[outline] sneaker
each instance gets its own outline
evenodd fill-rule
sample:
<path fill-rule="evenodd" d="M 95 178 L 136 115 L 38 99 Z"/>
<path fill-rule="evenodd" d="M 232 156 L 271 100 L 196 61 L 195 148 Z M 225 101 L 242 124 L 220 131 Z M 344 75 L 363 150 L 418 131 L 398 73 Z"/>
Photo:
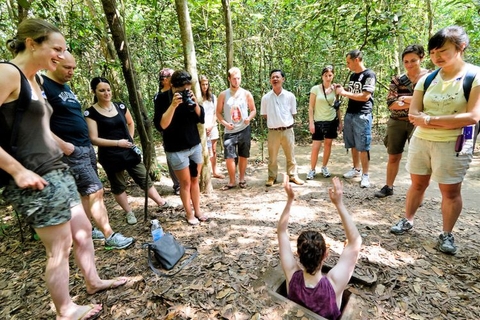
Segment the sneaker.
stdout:
<path fill-rule="evenodd" d="M 94 241 L 97 240 L 105 240 L 105 237 L 103 233 L 99 229 L 95 228 L 93 228 L 92 231 L 92 238 Z"/>
<path fill-rule="evenodd" d="M 393 195 L 393 187 L 391 188 L 387 185 L 386 185 L 379 191 L 375 192 L 374 196 L 378 198 L 384 198 L 384 197 Z"/>
<path fill-rule="evenodd" d="M 409 222 L 406 218 L 402 218 L 398 223 L 391 227 L 390 232 L 397 235 L 400 235 L 413 228 L 413 224 Z"/>
<path fill-rule="evenodd" d="M 137 220 L 133 211 L 131 211 L 127 213 L 126 218 L 128 224 L 132 225 L 137 223 Z"/>
<path fill-rule="evenodd" d="M 274 183 L 275 185 L 276 179 L 272 177 L 269 177 L 265 184 L 265 186 L 269 187 L 273 186 Z"/>
<path fill-rule="evenodd" d="M 314 170 L 310 170 L 307 175 L 306 178 L 306 180 L 313 180 L 316 174 L 316 171 Z"/>
<path fill-rule="evenodd" d="M 331 176 L 331 175 L 327 167 L 322 167 L 321 170 L 323 177 L 327 178 Z"/>
<path fill-rule="evenodd" d="M 361 180 L 360 184 L 361 188 L 366 188 L 370 187 L 370 183 L 368 174 L 363 174 L 361 178 Z"/>
<path fill-rule="evenodd" d="M 295 176 L 291 176 L 289 179 L 289 181 L 298 185 L 303 185 L 304 183 L 304 181 Z"/>
<path fill-rule="evenodd" d="M 131 245 L 134 241 L 134 238 L 130 237 L 126 237 L 119 233 L 113 233 L 110 237 L 105 240 L 105 246 L 114 249 L 122 249 L 126 248 Z"/>
<path fill-rule="evenodd" d="M 345 177 L 343 178 L 350 179 L 356 177 L 362 176 L 361 175 L 361 170 L 358 170 L 354 168 L 352 168 L 342 176 Z"/>
<path fill-rule="evenodd" d="M 454 236 L 449 232 L 444 232 L 439 236 L 439 240 L 437 245 L 437 249 L 442 252 L 448 254 L 454 255 L 456 252 L 457 248 L 454 243 Z"/>

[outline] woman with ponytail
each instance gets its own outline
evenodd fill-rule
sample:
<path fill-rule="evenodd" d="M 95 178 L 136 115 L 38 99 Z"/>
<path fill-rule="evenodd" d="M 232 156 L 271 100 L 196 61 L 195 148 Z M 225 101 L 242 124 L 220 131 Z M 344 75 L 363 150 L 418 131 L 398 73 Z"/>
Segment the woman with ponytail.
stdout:
<path fill-rule="evenodd" d="M 290 245 L 289 235 L 287 229 L 291 206 L 295 196 L 286 176 L 284 180 L 284 187 L 288 197 L 287 203 L 278 223 L 277 231 L 281 264 L 286 278 L 288 298 L 327 319 L 339 319 L 341 314 L 340 307 L 342 303 L 343 292 L 353 273 L 362 243 L 361 237 L 354 223 L 343 202 L 343 185 L 337 177 L 332 178 L 333 187 L 329 189 L 329 195 L 332 202 L 335 206 L 342 222 L 347 239 L 347 243 L 336 265 L 325 276 L 321 272 L 322 266 L 328 255 L 327 247 L 323 237 L 318 231 L 303 231 L 297 239 L 297 249 L 300 265 L 295 258 Z"/>

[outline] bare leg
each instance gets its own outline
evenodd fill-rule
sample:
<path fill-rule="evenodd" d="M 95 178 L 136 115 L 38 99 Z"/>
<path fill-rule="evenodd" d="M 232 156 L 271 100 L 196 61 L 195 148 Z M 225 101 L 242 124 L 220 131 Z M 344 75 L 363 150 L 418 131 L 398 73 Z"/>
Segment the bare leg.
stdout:
<path fill-rule="evenodd" d="M 154 186 L 151 186 L 148 190 L 148 197 L 157 203 L 159 206 L 163 206 L 166 202 L 166 200 L 161 197 L 158 192 Z"/>
<path fill-rule="evenodd" d="M 95 224 L 102 232 L 106 238 L 107 238 L 114 233 L 109 223 L 109 219 L 103 196 L 104 192 L 102 188 L 96 192 L 82 197 L 81 196 L 82 203 L 86 213 L 89 218 L 93 220 Z"/>
<path fill-rule="evenodd" d="M 191 177 L 190 191 L 191 199 L 194 209 L 195 213 L 195 217 L 199 218 L 200 220 L 204 220 L 205 218 L 202 213 L 200 207 L 200 193 L 199 180 L 199 176 L 195 177 Z M 201 173 L 202 164 L 197 164 L 197 172 Z"/>
<path fill-rule="evenodd" d="M 411 222 L 413 222 L 414 216 L 418 208 L 423 200 L 424 194 L 429 184 L 430 180 L 430 175 L 419 175 L 411 174 L 411 186 L 407 192 L 406 201 L 406 207 L 405 218 Z"/>
<path fill-rule="evenodd" d="M 331 153 L 331 151 L 333 139 L 325 139 L 324 150 L 323 154 L 322 165 L 323 167 L 327 167 Z"/>
<path fill-rule="evenodd" d="M 461 190 L 462 182 L 455 184 L 438 184 L 442 195 L 442 206 L 441 204 L 443 223 L 443 231 L 448 232 L 452 232 L 455 224 L 461 212 L 463 203 L 461 194 Z"/>
<path fill-rule="evenodd" d="M 386 184 L 391 188 L 392 188 L 397 175 L 399 170 L 399 167 L 402 156 L 402 154 L 389 154 L 386 172 Z"/>
<path fill-rule="evenodd" d="M 216 153 L 217 140 L 213 140 L 211 141 L 212 145 L 212 155 L 210 158 L 210 163 L 211 161 L 213 175 L 214 177 L 223 179 L 225 177 L 217 171 L 217 151 Z"/>
<path fill-rule="evenodd" d="M 226 161 L 226 165 L 229 177 L 229 184 L 230 186 L 234 186 L 236 185 L 235 170 L 236 172 L 235 158 L 227 158 Z"/>
<path fill-rule="evenodd" d="M 356 148 L 352 148 L 351 150 L 353 166 L 356 169 L 360 170 L 360 155 Z"/>
<path fill-rule="evenodd" d="M 92 294 L 102 290 L 113 288 L 117 287 L 126 283 L 127 279 L 125 278 L 121 278 L 113 280 L 102 280 L 99 276 L 95 264 L 94 247 L 91 238 L 91 225 L 85 214 L 82 205 L 78 205 L 71 208 L 72 216 L 70 223 L 70 228 L 73 241 L 73 250 L 76 263 L 79 267 L 85 279 L 86 285 L 87 293 Z"/>
<path fill-rule="evenodd" d="M 126 213 L 132 211 L 131 207 L 128 202 L 128 198 L 126 193 L 125 191 L 120 194 L 114 194 L 115 199 L 116 201 Z"/>
<path fill-rule="evenodd" d="M 248 159 L 244 157 L 238 157 L 239 161 L 238 160 L 239 174 L 239 181 L 245 181 L 245 176 L 247 165 L 247 163 Z"/>
<path fill-rule="evenodd" d="M 186 219 L 191 220 L 195 218 L 195 216 L 192 210 L 192 205 L 191 186 L 192 180 L 189 167 L 179 170 L 175 170 L 175 173 L 180 182 L 180 197 L 186 213 Z M 198 183 L 198 177 L 197 180 Z"/>
<path fill-rule="evenodd" d="M 322 145 L 322 141 L 320 140 L 313 140 L 312 142 L 311 161 L 311 170 L 315 170 L 317 163 L 318 159 L 318 155 Z"/>
<path fill-rule="evenodd" d="M 368 152 L 366 151 L 361 151 L 363 152 L 358 152 L 360 158 L 362 169 L 362 173 L 364 174 L 368 174 L 369 172 L 369 165 Z"/>

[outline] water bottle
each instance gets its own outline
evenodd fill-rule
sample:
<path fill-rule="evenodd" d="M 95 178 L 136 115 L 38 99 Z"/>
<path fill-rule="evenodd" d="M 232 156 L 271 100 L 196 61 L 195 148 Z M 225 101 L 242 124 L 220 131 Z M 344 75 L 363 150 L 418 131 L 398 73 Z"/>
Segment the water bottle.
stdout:
<path fill-rule="evenodd" d="M 162 237 L 164 233 L 162 228 L 160 225 L 159 221 L 156 219 L 152 220 L 151 221 L 151 231 L 152 237 L 154 242 Z"/>

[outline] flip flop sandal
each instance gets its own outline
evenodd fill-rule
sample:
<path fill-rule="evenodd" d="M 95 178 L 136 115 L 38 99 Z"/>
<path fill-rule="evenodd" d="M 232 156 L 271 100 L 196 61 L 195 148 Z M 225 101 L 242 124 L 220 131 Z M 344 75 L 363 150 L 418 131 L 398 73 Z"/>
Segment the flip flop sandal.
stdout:
<path fill-rule="evenodd" d="M 204 222 L 208 220 L 209 218 L 210 217 L 204 215 L 199 217 L 197 215 L 196 217 L 200 222 Z"/>
<path fill-rule="evenodd" d="M 246 181 L 243 181 L 239 182 L 239 187 L 242 188 L 242 189 L 247 187 L 247 185 Z"/>
<path fill-rule="evenodd" d="M 195 217 L 191 219 L 187 219 L 186 217 L 186 219 L 188 223 L 188 224 L 193 225 L 198 225 L 199 223 L 199 219 L 198 219 Z"/>
<path fill-rule="evenodd" d="M 221 191 L 224 191 L 232 189 L 236 187 L 235 185 L 231 186 L 233 185 L 229 185 L 227 184 L 220 188 Z"/>

